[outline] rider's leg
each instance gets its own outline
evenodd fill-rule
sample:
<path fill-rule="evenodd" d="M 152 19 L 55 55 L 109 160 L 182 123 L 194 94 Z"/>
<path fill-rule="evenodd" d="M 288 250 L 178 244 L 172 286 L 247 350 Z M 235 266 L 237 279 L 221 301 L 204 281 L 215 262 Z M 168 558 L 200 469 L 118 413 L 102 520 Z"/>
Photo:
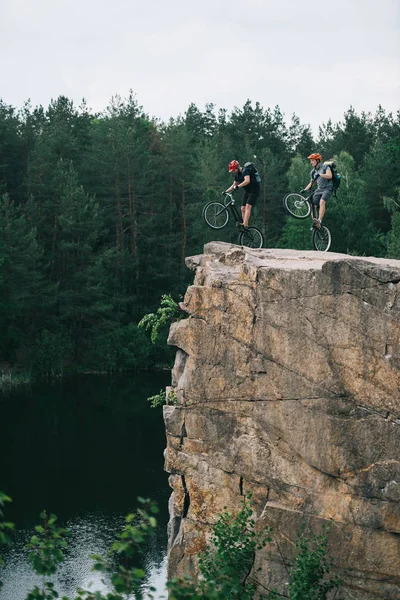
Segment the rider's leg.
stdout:
<path fill-rule="evenodd" d="M 244 212 L 243 216 L 243 223 L 244 227 L 248 227 L 249 220 L 251 215 L 252 205 L 250 204 L 246 204 Z"/>
<path fill-rule="evenodd" d="M 247 226 L 248 222 L 248 218 L 246 223 L 246 211 L 249 199 L 249 195 L 248 191 L 245 190 L 243 195 L 242 202 L 241 213 L 242 211 L 242 222 L 244 226 Z"/>
<path fill-rule="evenodd" d="M 312 218 L 314 227 L 318 222 L 318 218 L 320 217 L 320 205 L 322 201 L 321 199 L 322 193 L 317 190 L 313 195 L 312 202 Z"/>
<path fill-rule="evenodd" d="M 325 214 L 326 208 L 326 204 L 325 200 L 321 198 L 320 202 L 319 211 L 319 219 L 321 223 Z"/>
<path fill-rule="evenodd" d="M 317 217 L 317 208 L 312 202 L 311 209 L 311 216 L 312 220 L 315 220 Z"/>
<path fill-rule="evenodd" d="M 243 225 L 248 228 L 250 217 L 251 217 L 252 209 L 256 204 L 259 194 L 259 190 L 249 192 L 245 192 L 243 199 L 242 213 L 243 217 Z"/>
<path fill-rule="evenodd" d="M 332 195 L 333 194 L 333 190 L 329 189 L 325 189 L 323 193 L 320 202 L 319 218 L 321 223 L 326 211 L 326 206 L 327 202 Z"/>

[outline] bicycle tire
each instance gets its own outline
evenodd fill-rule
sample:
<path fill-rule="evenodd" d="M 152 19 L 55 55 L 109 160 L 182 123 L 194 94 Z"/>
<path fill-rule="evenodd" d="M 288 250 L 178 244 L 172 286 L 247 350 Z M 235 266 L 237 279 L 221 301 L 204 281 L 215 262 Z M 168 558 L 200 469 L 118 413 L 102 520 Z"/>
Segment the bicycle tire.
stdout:
<path fill-rule="evenodd" d="M 246 247 L 253 248 L 261 248 L 264 242 L 263 234 L 260 230 L 255 227 L 248 227 L 245 231 L 241 232 L 239 236 L 239 244 Z"/>
<path fill-rule="evenodd" d="M 213 201 L 205 205 L 203 209 L 203 217 L 207 225 L 213 229 L 222 229 L 227 223 L 229 219 L 229 214 L 227 208 L 222 203 Z"/>
<path fill-rule="evenodd" d="M 284 206 L 287 211 L 294 217 L 298 219 L 303 219 L 307 218 L 310 214 L 311 208 L 310 204 L 305 197 L 300 194 L 296 193 L 289 193 L 284 198 Z"/>
<path fill-rule="evenodd" d="M 314 250 L 324 252 L 328 251 L 331 245 L 331 235 L 329 229 L 323 225 L 319 228 L 314 228 L 312 234 L 312 243 Z"/>

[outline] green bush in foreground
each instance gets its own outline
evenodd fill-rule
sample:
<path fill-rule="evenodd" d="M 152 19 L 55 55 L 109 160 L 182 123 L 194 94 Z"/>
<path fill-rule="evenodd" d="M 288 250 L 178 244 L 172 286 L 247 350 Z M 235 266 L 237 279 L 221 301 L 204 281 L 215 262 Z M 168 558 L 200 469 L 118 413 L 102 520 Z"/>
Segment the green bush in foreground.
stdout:
<path fill-rule="evenodd" d="M 4 522 L 4 508 L 6 503 L 11 502 L 11 498 L 6 495 L 0 491 L 0 551 L 2 546 L 11 544 L 11 534 L 14 528 L 14 524 L 9 522 Z M 2 564 L 5 564 L 0 552 L 0 570 Z M 0 582 L 0 590 L 2 586 L 1 579 Z"/>
<path fill-rule="evenodd" d="M 257 581 L 257 573 L 253 570 L 256 551 L 262 549 L 271 540 L 269 527 L 259 530 L 254 519 L 251 498 L 249 493 L 243 500 L 240 511 L 235 515 L 225 509 L 214 526 L 210 543 L 204 552 L 199 555 L 199 568 L 200 574 L 198 583 L 188 576 L 170 580 L 167 584 L 170 600 L 252 600 L 256 597 L 262 600 L 276 600 L 282 598 L 293 600 L 326 600 L 330 597 L 339 600 L 336 595 L 342 583 L 337 577 L 329 579 L 329 572 L 333 562 L 327 558 L 327 530 L 310 540 L 302 531 L 296 542 L 296 558 L 288 574 L 289 595 L 282 594 L 274 589 L 268 589 Z M 72 599 L 63 596 L 61 600 L 127 600 L 133 597 L 137 600 L 152 600 L 154 588 L 145 589 L 146 571 L 133 565 L 157 524 L 154 515 L 159 511 L 153 502 L 138 498 L 141 505 L 136 514 L 127 515 L 125 526 L 112 546 L 108 558 L 97 555 L 92 556 L 94 563 L 93 570 L 103 573 L 109 577 L 114 591 L 106 594 L 80 589 L 76 590 Z M 53 583 L 45 580 L 46 576 L 53 575 L 64 558 L 69 532 L 56 526 L 56 517 L 45 512 L 41 513 L 42 523 L 35 528 L 35 533 L 27 547 L 34 572 L 44 576 L 42 587 L 36 587 L 27 595 L 26 600 L 53 600 L 60 597 Z M 13 528 L 12 524 L 4 522 L 2 509 L 9 498 L 0 492 L 0 544 L 9 543 L 9 534 Z M 256 589 L 263 589 L 267 594 L 256 594 Z"/>

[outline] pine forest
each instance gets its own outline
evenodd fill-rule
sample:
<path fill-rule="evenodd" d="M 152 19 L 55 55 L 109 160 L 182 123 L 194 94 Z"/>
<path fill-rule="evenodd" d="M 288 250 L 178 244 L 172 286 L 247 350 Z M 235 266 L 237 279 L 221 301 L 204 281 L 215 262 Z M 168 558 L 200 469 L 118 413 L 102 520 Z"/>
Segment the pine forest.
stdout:
<path fill-rule="evenodd" d="M 37 377 L 57 376 L 67 371 L 104 372 L 126 371 L 170 364 L 171 354 L 163 343 L 152 345 L 146 332 L 137 325 L 144 315 L 156 309 L 164 293 L 178 300 L 194 276 L 185 265 L 185 257 L 202 253 L 204 244 L 214 239 L 237 243 L 237 231 L 232 223 L 220 231 L 209 230 L 202 217 L 202 208 L 207 201 L 221 198 L 221 193 L 233 182 L 227 166 L 232 159 L 255 162 L 262 178 L 261 192 L 252 221 L 264 232 L 266 247 L 311 250 L 310 223 L 290 218 L 284 210 L 282 200 L 287 191 L 299 191 L 310 181 L 309 153 L 320 152 L 325 160 L 334 159 L 342 181 L 336 197 L 329 201 L 325 220 L 332 232 L 332 252 L 400 259 L 400 112 L 396 116 L 379 106 L 374 114 L 357 113 L 351 106 L 340 123 L 321 123 L 317 135 L 294 114 L 289 124 L 278 107 L 265 109 L 252 101 L 230 112 L 207 105 L 204 111 L 191 104 L 184 115 L 164 123 L 149 117 L 131 93 L 126 99 L 114 97 L 102 113 L 96 114 L 83 102 L 79 107 L 62 95 L 47 107 L 32 107 L 29 102 L 19 109 L 0 101 L 0 371 L 28 372 Z"/>

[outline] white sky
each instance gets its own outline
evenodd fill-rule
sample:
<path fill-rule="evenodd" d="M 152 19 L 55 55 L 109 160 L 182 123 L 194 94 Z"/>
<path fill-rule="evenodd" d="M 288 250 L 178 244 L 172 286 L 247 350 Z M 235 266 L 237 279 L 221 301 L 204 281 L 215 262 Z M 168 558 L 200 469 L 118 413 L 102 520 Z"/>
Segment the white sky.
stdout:
<path fill-rule="evenodd" d="M 294 111 L 304 124 L 310 123 L 314 130 L 330 118 L 337 123 L 351 104 L 358 111 L 375 111 L 379 103 L 387 110 L 395 112 L 400 108 L 400 0 L 332 0 L 328 2 L 308 2 L 302 0 L 5 0 L 0 0 L 0 48 L 2 59 L 0 98 L 9 105 L 20 106 L 29 98 L 34 106 L 40 104 L 46 107 L 51 99 L 63 94 L 79 104 L 83 96 L 94 111 L 104 110 L 113 95 L 127 96 L 131 88 L 147 114 L 163 120 L 183 114 L 192 101 L 203 111 L 207 102 L 230 111 L 236 106 L 241 108 L 248 98 L 266 108 L 278 105 L 288 120 Z"/>

